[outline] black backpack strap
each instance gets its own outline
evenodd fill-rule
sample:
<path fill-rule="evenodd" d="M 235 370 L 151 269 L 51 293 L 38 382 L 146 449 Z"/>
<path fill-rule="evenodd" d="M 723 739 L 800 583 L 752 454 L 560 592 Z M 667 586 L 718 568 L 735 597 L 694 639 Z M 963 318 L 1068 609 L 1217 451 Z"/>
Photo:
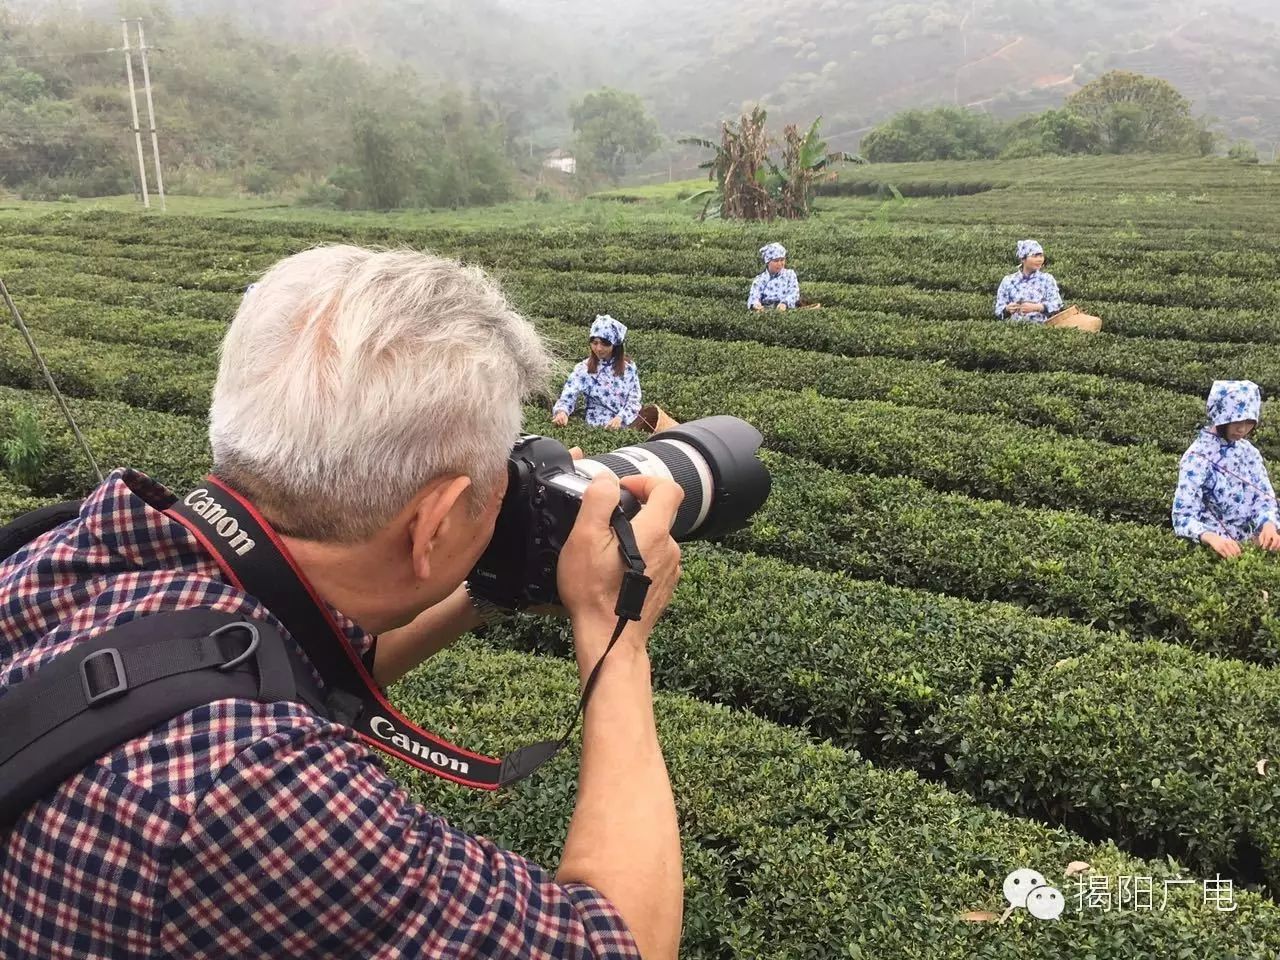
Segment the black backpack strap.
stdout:
<path fill-rule="evenodd" d="M 8 558 L 24 546 L 43 534 L 68 521 L 78 517 L 83 501 L 66 501 L 37 509 L 18 517 L 6 525 L 0 527 L 0 561 Z"/>
<path fill-rule="evenodd" d="M 158 613 L 125 624 L 75 646 L 8 690 L 0 699 L 0 829 L 8 829 L 26 809 L 97 758 L 192 708 L 224 699 L 243 699 L 266 703 L 289 701 L 303 703 L 321 716 L 329 716 L 309 666 L 277 630 L 262 620 L 199 609 Z"/>

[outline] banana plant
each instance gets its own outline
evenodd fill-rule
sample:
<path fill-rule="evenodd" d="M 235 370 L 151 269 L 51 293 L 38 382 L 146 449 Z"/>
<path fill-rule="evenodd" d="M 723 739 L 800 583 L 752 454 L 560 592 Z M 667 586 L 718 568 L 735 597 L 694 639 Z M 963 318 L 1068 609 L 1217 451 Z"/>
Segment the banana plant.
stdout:
<path fill-rule="evenodd" d="M 779 216 L 790 219 L 801 219 L 809 216 L 814 190 L 818 184 L 834 179 L 838 175 L 837 166 L 844 162 L 861 163 L 866 162 L 862 157 L 842 151 L 831 151 L 819 132 L 821 117 L 817 117 L 802 137 L 794 124 L 787 125 L 784 129 L 781 167 L 769 159 L 770 177 L 776 184 L 776 197 Z"/>
<path fill-rule="evenodd" d="M 718 210 L 719 216 L 728 219 L 769 220 L 776 215 L 773 199 L 766 185 L 768 152 L 774 144 L 765 131 L 767 112 L 757 105 L 749 114 L 744 114 L 738 122 L 727 121 L 722 124 L 722 135 L 720 144 L 701 138 L 684 138 L 678 142 L 713 150 L 713 157 L 699 165 L 717 185 L 691 196 L 688 202 L 706 198 L 701 218 L 706 219 L 713 204 Z"/>
<path fill-rule="evenodd" d="M 720 143 L 697 137 L 682 138 L 679 143 L 711 149 L 713 156 L 699 166 L 716 185 L 693 194 L 686 202 L 705 201 L 700 219 L 720 217 L 727 219 L 770 220 L 779 217 L 797 219 L 809 216 L 814 189 L 817 185 L 836 176 L 835 166 L 844 162 L 865 162 L 861 157 L 840 151 L 831 151 L 819 133 L 821 118 L 816 118 L 802 137 L 795 125 L 785 126 L 780 165 L 770 155 L 770 149 L 777 144 L 765 132 L 766 111 L 758 106 L 736 122 L 728 121 L 723 124 Z"/>

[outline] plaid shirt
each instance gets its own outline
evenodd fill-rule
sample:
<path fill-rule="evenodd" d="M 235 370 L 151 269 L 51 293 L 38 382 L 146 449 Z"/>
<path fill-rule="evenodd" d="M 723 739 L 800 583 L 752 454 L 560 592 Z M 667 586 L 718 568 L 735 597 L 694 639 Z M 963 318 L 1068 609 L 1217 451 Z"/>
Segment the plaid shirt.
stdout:
<path fill-rule="evenodd" d="M 588 885 L 556 885 L 543 869 L 480 838 L 471 837 L 409 800 L 350 731 L 295 704 L 223 700 L 187 712 L 103 756 L 26 812 L 0 844 L 0 956 L 7 960 L 160 957 L 638 957 L 634 942 L 613 906 Z M 117 471 L 85 501 L 79 518 L 52 531 L 0 564 L 0 694 L 75 644 L 147 613 L 196 607 L 250 615 L 284 627 L 253 599 L 224 582 L 218 567 L 184 527 L 162 514 L 174 495 L 138 472 Z M 336 618 L 357 650 L 367 650 L 373 638 L 340 614 Z"/>

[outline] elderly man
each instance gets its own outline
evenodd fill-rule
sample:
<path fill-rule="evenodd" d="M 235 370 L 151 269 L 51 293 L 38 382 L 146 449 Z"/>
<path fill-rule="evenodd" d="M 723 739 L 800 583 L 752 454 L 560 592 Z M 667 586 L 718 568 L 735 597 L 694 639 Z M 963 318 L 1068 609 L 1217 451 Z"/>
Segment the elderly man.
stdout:
<path fill-rule="evenodd" d="M 16 958 L 305 957 L 673 957 L 678 946 L 682 907 L 681 855 L 673 799 L 655 728 L 646 641 L 678 578 L 679 550 L 668 533 L 682 494 L 675 483 L 628 478 L 621 483 L 644 503 L 632 526 L 653 583 L 640 620 L 628 624 L 601 669 L 586 709 L 577 803 L 556 874 L 461 830 L 409 800 L 350 727 L 299 702 L 222 699 L 184 712 L 105 752 L 27 808 L 5 836 L 0 876 L 0 956 Z M 214 540 L 233 537 L 235 520 L 212 520 L 208 498 L 195 500 L 205 532 L 178 521 L 201 489 L 182 497 L 132 469 L 118 469 L 85 500 L 78 515 L 0 563 L 0 704 L 62 654 L 124 624 L 219 611 L 259 623 L 302 651 L 324 650 L 385 686 L 493 613 L 471 599 L 463 580 L 491 539 L 527 391 L 545 385 L 549 358 L 536 332 L 480 270 L 425 254 L 330 245 L 276 263 L 244 297 L 224 341 L 210 415 L 214 486 L 247 506 L 333 632 L 323 640 L 289 633 L 298 620 L 246 590 Z M 613 606 L 624 574 L 609 519 L 620 498 L 617 482 L 599 477 L 586 489 L 577 522 L 560 558 L 558 584 L 583 678 L 600 662 L 617 622 Z M 380 714 L 372 729 L 391 729 Z"/>
<path fill-rule="evenodd" d="M 1045 259 L 1043 248 L 1039 242 L 1030 239 L 1020 241 L 1017 246 L 1017 256 L 1022 265 L 1018 271 L 1005 277 L 999 285 L 995 306 L 996 317 L 1011 318 L 1018 321 L 1043 324 L 1047 322 L 1051 315 L 1061 310 L 1063 303 L 1056 280 L 1042 269 Z"/>
<path fill-rule="evenodd" d="M 795 271 L 786 268 L 786 249 L 779 243 L 770 243 L 761 248 L 759 252 L 766 269 L 753 280 L 749 293 L 748 308 L 758 311 L 773 306 L 780 310 L 793 309 L 799 305 L 800 289 Z"/>

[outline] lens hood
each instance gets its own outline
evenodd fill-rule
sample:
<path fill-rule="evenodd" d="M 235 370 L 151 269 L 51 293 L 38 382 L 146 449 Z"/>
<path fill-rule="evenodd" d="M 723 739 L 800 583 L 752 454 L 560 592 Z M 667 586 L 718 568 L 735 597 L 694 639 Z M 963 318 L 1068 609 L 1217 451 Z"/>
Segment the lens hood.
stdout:
<path fill-rule="evenodd" d="M 710 466 L 715 486 L 710 514 L 690 539 L 714 539 L 740 529 L 765 502 L 771 490 L 771 476 L 757 455 L 763 437 L 756 428 L 742 419 L 726 415 L 718 415 L 697 420 L 654 434 L 649 441 L 680 440 L 695 448 Z"/>

